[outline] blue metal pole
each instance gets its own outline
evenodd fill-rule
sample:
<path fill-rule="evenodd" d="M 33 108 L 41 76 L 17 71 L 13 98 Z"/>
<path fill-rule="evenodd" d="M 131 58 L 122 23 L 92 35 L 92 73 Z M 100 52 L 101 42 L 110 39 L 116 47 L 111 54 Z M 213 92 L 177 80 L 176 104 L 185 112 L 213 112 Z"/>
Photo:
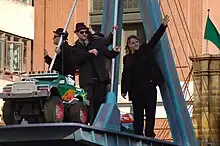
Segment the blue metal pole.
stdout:
<path fill-rule="evenodd" d="M 111 92 L 113 92 L 114 82 L 115 68 L 115 58 L 113 58 L 112 61 L 112 67 L 111 71 L 112 69 L 111 78 Z M 119 0 L 115 0 L 115 4 L 114 15 L 114 26 L 118 25 L 117 24 L 118 18 L 117 19 L 118 15 L 118 6 Z M 113 45 L 112 46 L 113 48 L 116 47 L 116 34 L 117 36 L 116 31 L 114 28 L 113 32 L 114 30 L 113 35 Z"/>
<path fill-rule="evenodd" d="M 118 18 L 116 19 L 118 19 L 117 23 L 118 21 L 117 25 L 119 26 L 119 30 L 117 32 L 116 42 L 116 46 L 121 46 L 122 34 L 123 22 L 123 18 L 124 4 L 124 0 L 119 0 L 118 7 Z M 113 89 L 116 95 L 116 99 L 117 98 L 118 92 L 118 84 L 119 80 L 120 68 L 120 54 L 116 57 L 115 62 L 115 77 L 114 81 L 115 80 Z M 123 49 L 122 47 L 121 51 Z"/>
<path fill-rule="evenodd" d="M 113 47 L 121 44 L 122 27 L 123 21 L 123 14 L 124 4 L 124 0 L 116 0 L 118 1 L 112 0 L 104 0 L 104 4 L 102 20 L 102 29 L 101 29 L 104 35 L 107 36 L 109 33 L 112 27 L 112 26 L 117 25 L 119 26 L 119 30 L 117 31 L 118 32 L 114 31 L 114 37 L 113 44 L 111 47 L 111 48 L 115 48 Z M 112 60 L 111 67 L 111 92 L 113 92 L 116 97 L 116 101 L 117 101 L 118 85 L 119 76 L 120 64 L 120 55 L 119 55 L 114 59 Z M 112 96 L 114 94 L 112 93 L 111 94 L 107 94 Z M 111 10 L 115 9 L 114 10 L 114 11 Z M 112 99 L 112 97 L 109 98 Z"/>
<path fill-rule="evenodd" d="M 104 0 L 104 6 L 102 12 L 102 21 L 101 32 L 106 36 L 108 36 L 110 32 L 114 22 L 113 23 L 114 19 L 114 11 L 112 11 L 114 8 L 114 0 Z"/>

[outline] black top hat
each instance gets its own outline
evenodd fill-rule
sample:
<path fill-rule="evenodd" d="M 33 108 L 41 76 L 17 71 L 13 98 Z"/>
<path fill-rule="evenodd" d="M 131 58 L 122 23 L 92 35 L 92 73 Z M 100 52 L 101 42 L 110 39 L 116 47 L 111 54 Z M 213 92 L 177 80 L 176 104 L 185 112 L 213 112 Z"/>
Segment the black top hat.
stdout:
<path fill-rule="evenodd" d="M 82 29 L 88 29 L 86 30 L 90 29 L 82 22 L 76 24 L 74 33 L 75 33 Z"/>
<path fill-rule="evenodd" d="M 64 29 L 62 28 L 58 28 L 54 31 L 52 32 L 55 33 L 59 35 L 60 37 L 61 35 L 62 34 Z M 68 34 L 67 30 L 64 36 L 64 39 L 67 40 Z"/>

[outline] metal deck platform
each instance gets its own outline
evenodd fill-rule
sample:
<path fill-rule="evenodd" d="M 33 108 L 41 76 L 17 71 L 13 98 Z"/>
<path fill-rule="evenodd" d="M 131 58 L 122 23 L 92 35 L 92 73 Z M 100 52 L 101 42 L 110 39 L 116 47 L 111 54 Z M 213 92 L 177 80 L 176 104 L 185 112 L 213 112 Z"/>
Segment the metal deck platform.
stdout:
<path fill-rule="evenodd" d="M 177 146 L 178 144 L 173 143 L 155 139 L 145 137 L 127 133 L 110 131 L 109 130 L 94 128 L 94 127 L 81 124 L 73 123 L 62 123 L 58 124 L 26 124 L 22 125 L 4 126 L 0 127 L 0 146 L 38 146 L 42 145 L 42 146 L 47 144 L 55 146 L 65 145 L 65 146 L 69 145 L 74 146 L 92 146 L 90 145 L 97 146 Z"/>

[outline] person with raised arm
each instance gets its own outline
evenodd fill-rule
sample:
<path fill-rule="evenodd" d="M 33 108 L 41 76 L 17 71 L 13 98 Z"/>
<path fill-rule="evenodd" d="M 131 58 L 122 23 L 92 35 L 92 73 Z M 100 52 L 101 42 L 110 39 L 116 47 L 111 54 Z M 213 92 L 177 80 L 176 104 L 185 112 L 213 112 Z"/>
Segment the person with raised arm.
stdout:
<path fill-rule="evenodd" d="M 124 65 L 122 74 L 121 87 L 121 95 L 124 99 L 128 93 L 129 100 L 132 101 L 133 110 L 134 114 L 134 121 L 133 125 L 134 127 L 135 133 L 139 135 L 143 135 L 144 121 L 144 110 L 146 114 L 145 136 L 150 137 L 155 137 L 154 129 L 155 119 L 155 115 L 157 99 L 157 93 L 156 86 L 164 83 L 164 78 L 156 61 L 152 52 L 155 47 L 160 40 L 164 33 L 167 27 L 169 21 L 169 17 L 166 15 L 163 20 L 161 25 L 153 36 L 148 42 L 141 45 L 138 37 L 134 35 L 128 36 L 126 46 L 125 48 L 127 53 L 123 58 L 123 65 Z"/>

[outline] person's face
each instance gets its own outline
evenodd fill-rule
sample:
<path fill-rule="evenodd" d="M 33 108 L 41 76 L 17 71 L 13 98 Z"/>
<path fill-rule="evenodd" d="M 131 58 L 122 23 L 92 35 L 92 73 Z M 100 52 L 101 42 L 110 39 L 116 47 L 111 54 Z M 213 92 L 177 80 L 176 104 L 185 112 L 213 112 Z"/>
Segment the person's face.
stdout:
<path fill-rule="evenodd" d="M 58 45 L 60 37 L 58 34 L 54 33 L 53 42 L 53 44 Z"/>
<path fill-rule="evenodd" d="M 140 46 L 139 40 L 135 39 L 136 38 L 131 38 L 129 41 L 128 45 L 131 50 L 134 51 L 138 50 Z"/>
<path fill-rule="evenodd" d="M 83 41 L 87 39 L 88 37 L 88 32 L 90 32 L 86 29 L 82 29 L 77 32 L 76 33 L 76 34 L 80 40 L 84 40 Z"/>

